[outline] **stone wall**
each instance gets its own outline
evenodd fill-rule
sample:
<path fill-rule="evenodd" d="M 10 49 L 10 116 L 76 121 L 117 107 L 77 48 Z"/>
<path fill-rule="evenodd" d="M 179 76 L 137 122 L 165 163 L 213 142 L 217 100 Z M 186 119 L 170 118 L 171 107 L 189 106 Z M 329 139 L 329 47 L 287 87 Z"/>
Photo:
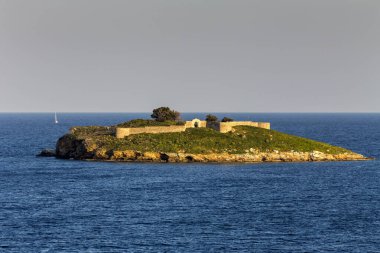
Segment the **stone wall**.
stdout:
<path fill-rule="evenodd" d="M 135 128 L 116 128 L 116 138 L 123 138 L 133 134 L 150 133 L 154 134 L 159 133 L 183 132 L 188 128 L 194 128 L 196 124 L 198 127 L 203 127 L 211 128 L 222 133 L 226 133 L 232 130 L 233 126 L 250 126 L 268 129 L 270 129 L 270 123 L 266 122 L 237 121 L 229 122 L 210 122 L 202 121 L 198 119 L 195 119 L 191 121 L 186 121 L 185 125 L 160 126 L 155 126 Z"/>
<path fill-rule="evenodd" d="M 270 127 L 270 123 L 268 122 L 258 122 L 258 127 L 261 128 L 268 129 L 269 131 Z"/>
<path fill-rule="evenodd" d="M 266 122 L 260 122 L 242 121 L 234 121 L 232 122 L 220 122 L 219 131 L 222 133 L 226 133 L 230 131 L 231 131 L 234 126 L 250 126 L 268 129 L 270 129 L 270 123 Z"/>
<path fill-rule="evenodd" d="M 130 131 L 128 131 L 132 128 L 123 128 L 117 127 L 116 130 L 116 138 L 124 138 L 126 136 L 130 135 Z"/>
<path fill-rule="evenodd" d="M 205 121 L 200 121 L 200 123 L 199 127 L 201 127 L 205 128 L 207 126 L 207 122 Z"/>
<path fill-rule="evenodd" d="M 148 127 L 132 128 L 117 128 L 116 131 L 116 137 L 119 138 L 123 138 L 126 136 L 134 134 L 149 133 L 155 134 L 158 133 L 166 133 L 179 132 L 183 132 L 187 129 L 185 125 L 173 125 L 171 126 L 152 126 Z"/>
<path fill-rule="evenodd" d="M 185 126 L 188 128 L 192 128 L 197 127 L 195 126 L 196 124 L 198 128 L 199 127 L 204 127 L 202 128 L 206 127 L 206 123 L 207 123 L 206 121 L 202 121 L 198 119 L 194 119 L 191 121 L 186 121 Z"/>

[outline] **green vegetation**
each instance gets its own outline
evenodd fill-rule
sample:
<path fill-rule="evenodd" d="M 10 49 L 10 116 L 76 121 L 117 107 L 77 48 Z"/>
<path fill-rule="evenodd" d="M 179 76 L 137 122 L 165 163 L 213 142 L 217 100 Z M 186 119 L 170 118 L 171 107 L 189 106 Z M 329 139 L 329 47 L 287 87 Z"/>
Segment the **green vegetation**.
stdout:
<path fill-rule="evenodd" d="M 218 120 L 218 119 L 215 115 L 209 114 L 208 114 L 205 119 L 207 122 L 217 122 Z"/>
<path fill-rule="evenodd" d="M 172 110 L 168 107 L 160 107 L 155 109 L 154 109 L 152 114 L 151 117 L 157 121 L 161 122 L 168 121 L 178 121 L 180 118 L 180 113 L 174 110 Z"/>
<path fill-rule="evenodd" d="M 141 127 L 158 126 L 184 125 L 185 123 L 186 122 L 180 120 L 180 113 L 174 110 L 172 110 L 168 107 L 160 107 L 155 109 L 154 108 L 152 115 L 150 116 L 154 119 L 153 120 L 145 119 L 136 119 L 121 123 L 115 126 L 118 126 L 116 127 L 135 128 Z"/>
<path fill-rule="evenodd" d="M 71 133 L 76 137 L 83 138 L 87 137 L 102 136 L 106 135 L 109 136 L 114 135 L 115 131 L 115 127 L 95 126 L 82 126 L 78 127 L 72 127 L 70 130 Z"/>
<path fill-rule="evenodd" d="M 224 117 L 221 121 L 222 122 L 233 122 L 234 120 L 233 119 L 228 117 Z"/>
<path fill-rule="evenodd" d="M 179 125 L 183 125 L 186 123 L 182 121 L 175 121 L 171 120 L 161 121 L 152 120 L 140 119 L 135 119 L 130 121 L 118 124 L 117 127 L 134 128 L 138 127 L 155 126 L 162 126 Z"/>
<path fill-rule="evenodd" d="M 188 129 L 184 132 L 175 133 L 145 134 L 132 135 L 128 136 L 123 139 L 118 139 L 111 135 L 92 135 L 90 139 L 96 143 L 98 147 L 103 147 L 109 150 L 128 150 L 160 152 L 181 152 L 197 154 L 204 153 L 221 153 L 225 152 L 233 154 L 241 154 L 252 148 L 261 151 L 292 151 L 305 152 L 318 151 L 331 154 L 346 153 L 350 153 L 351 151 L 324 143 L 286 134 L 272 130 L 268 130 L 249 126 L 237 126 L 234 132 L 224 134 L 209 128 L 192 128 Z M 88 137 L 88 135 L 81 135 L 80 131 L 76 131 L 76 138 L 83 138 Z M 83 131 L 83 133 L 88 133 L 88 131 Z"/>

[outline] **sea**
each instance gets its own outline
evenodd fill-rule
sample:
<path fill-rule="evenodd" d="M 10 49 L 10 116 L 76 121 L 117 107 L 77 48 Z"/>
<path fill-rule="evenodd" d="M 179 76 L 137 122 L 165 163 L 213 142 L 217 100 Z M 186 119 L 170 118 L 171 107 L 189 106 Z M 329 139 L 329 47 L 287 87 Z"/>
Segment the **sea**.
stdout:
<path fill-rule="evenodd" d="M 0 118 L 0 252 L 236 252 L 380 252 L 380 114 L 266 113 L 221 113 L 216 115 L 220 117 L 225 116 L 238 120 L 270 121 L 272 129 L 344 147 L 376 159 L 367 161 L 335 162 L 234 164 L 197 164 L 92 162 L 35 157 L 43 148 L 55 148 L 56 140 L 74 126 L 95 125 L 111 125 L 135 118 L 149 118 L 149 113 L 58 113 L 59 124 L 54 124 L 54 113 L 1 113 Z M 187 113 L 182 115 L 184 119 L 204 118 L 206 113 Z"/>

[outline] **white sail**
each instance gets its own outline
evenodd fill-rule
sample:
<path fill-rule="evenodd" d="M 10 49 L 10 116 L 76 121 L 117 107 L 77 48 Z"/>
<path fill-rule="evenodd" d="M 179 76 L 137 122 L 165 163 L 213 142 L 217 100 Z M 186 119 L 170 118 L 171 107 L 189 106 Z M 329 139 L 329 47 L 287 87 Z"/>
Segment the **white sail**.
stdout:
<path fill-rule="evenodd" d="M 57 113 L 55 111 L 55 124 L 58 124 Z"/>

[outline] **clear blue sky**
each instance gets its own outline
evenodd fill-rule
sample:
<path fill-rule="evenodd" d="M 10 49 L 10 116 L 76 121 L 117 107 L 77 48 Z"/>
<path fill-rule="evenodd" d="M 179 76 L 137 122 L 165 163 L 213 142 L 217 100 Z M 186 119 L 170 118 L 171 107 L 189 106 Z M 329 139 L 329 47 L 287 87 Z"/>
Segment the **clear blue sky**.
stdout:
<path fill-rule="evenodd" d="M 166 105 L 182 112 L 191 111 L 254 112 L 380 112 L 380 1 L 356 0 L 228 0 L 134 0 L 126 1 L 109 0 L 105 1 L 89 0 L 0 0 L 0 111 L 76 111 L 85 112 L 148 111 L 157 106 Z"/>

